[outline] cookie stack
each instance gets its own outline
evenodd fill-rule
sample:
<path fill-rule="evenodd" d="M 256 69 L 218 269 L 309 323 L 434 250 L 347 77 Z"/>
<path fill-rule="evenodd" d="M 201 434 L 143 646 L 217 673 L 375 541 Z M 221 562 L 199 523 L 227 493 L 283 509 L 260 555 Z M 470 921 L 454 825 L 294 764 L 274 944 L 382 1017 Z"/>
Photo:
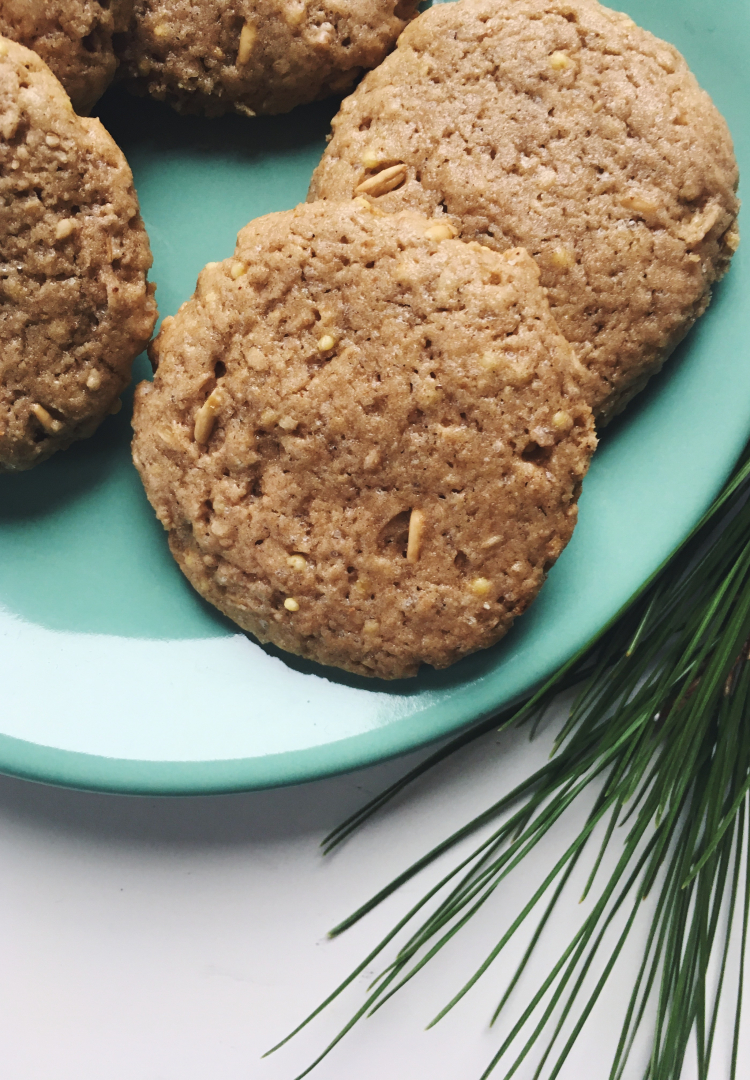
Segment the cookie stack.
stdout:
<path fill-rule="evenodd" d="M 250 223 L 239 235 L 234 257 L 205 267 L 193 298 L 165 322 L 150 351 L 156 378 L 136 391 L 133 457 L 178 563 L 197 590 L 244 629 L 297 654 L 363 675 L 392 679 L 414 675 L 423 662 L 441 668 L 500 639 L 534 598 L 574 528 L 581 484 L 596 444 L 595 430 L 616 415 L 660 367 L 703 311 L 738 245 L 737 167 L 727 126 L 676 50 L 594 0 L 466 0 L 434 7 L 409 23 L 416 4 L 379 0 L 312 5 L 300 0 L 267 0 L 241 7 L 214 0 L 196 12 L 182 0 L 137 0 L 127 35 L 111 45 L 130 84 L 184 110 L 276 112 L 346 86 L 363 68 L 374 67 L 343 104 L 305 205 Z M 44 429 L 59 416 L 27 378 L 15 394 L 21 427 L 33 413 Z M 129 318 L 131 352 L 153 315 L 141 263 L 143 300 Z M 45 227 L 66 243 L 65 197 Z M 402 27 L 396 50 L 382 59 Z"/>

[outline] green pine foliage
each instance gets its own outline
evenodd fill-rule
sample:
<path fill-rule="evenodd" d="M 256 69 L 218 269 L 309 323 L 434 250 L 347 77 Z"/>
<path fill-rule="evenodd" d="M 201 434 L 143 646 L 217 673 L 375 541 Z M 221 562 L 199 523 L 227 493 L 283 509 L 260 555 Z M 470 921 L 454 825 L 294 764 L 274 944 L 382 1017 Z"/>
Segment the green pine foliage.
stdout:
<path fill-rule="evenodd" d="M 389 800 L 433 766 L 492 727 L 537 722 L 560 689 L 576 685 L 577 695 L 547 764 L 428 853 L 331 932 L 337 936 L 463 839 L 489 826 L 491 830 L 470 855 L 459 859 L 290 1038 L 331 1002 L 392 943 L 398 943 L 397 957 L 380 972 L 353 1018 L 303 1075 L 307 1075 L 357 1021 L 378 1009 L 441 952 L 577 800 L 596 793 L 588 819 L 471 978 L 431 1022 L 436 1024 L 471 989 L 522 926 L 533 926 L 530 943 L 492 1019 L 502 1014 L 576 865 L 589 859 L 586 915 L 503 1040 L 480 1080 L 499 1069 L 509 1079 L 532 1052 L 538 1063 L 534 1078 L 555 1080 L 640 918 L 650 919 L 642 961 L 632 989 L 609 1080 L 621 1079 L 638 1032 L 646 1029 L 653 1045 L 644 1080 L 678 1080 L 691 1045 L 697 1057 L 699 1080 L 707 1080 L 721 998 L 727 994 L 735 1017 L 731 1075 L 735 1079 L 750 901 L 750 453 L 746 452 L 731 481 L 690 538 L 603 633 L 523 704 L 455 739 L 349 819 L 323 842 L 329 852 Z M 740 961 L 738 980 L 727 978 L 731 944 Z M 607 875 L 600 871 L 605 850 L 617 855 Z M 596 830 L 605 834 L 597 851 L 588 843 Z"/>

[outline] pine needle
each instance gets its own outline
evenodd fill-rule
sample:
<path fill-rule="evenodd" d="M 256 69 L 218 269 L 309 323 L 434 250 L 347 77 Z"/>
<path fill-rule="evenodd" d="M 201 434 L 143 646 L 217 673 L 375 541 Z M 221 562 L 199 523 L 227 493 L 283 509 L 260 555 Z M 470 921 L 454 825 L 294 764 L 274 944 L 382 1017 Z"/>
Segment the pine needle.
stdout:
<path fill-rule="evenodd" d="M 585 824 L 546 873 L 543 881 L 470 978 L 432 1021 L 435 1025 L 466 995 L 542 903 L 530 941 L 491 1022 L 506 1008 L 571 877 L 600 824 L 605 835 L 593 857 L 581 901 L 590 906 L 579 929 L 563 949 L 483 1073 L 484 1080 L 504 1061 L 508 1080 L 534 1050 L 539 1054 L 534 1080 L 555 1080 L 618 962 L 634 926 L 650 918 L 642 960 L 632 988 L 609 1077 L 620 1080 L 646 1018 L 652 1026 L 650 1059 L 643 1080 L 678 1080 L 690 1045 L 695 1047 L 699 1080 L 707 1080 L 732 946 L 740 923 L 739 976 L 731 1007 L 734 1011 L 731 1080 L 736 1079 L 745 956 L 750 922 L 750 453 L 746 451 L 731 480 L 688 540 L 596 638 L 527 699 L 451 741 L 352 816 L 322 842 L 328 852 L 427 771 L 492 728 L 537 722 L 561 689 L 580 686 L 547 764 L 427 853 L 330 933 L 340 934 L 427 867 L 486 826 L 494 830 L 440 879 L 340 986 L 292 1034 L 308 1024 L 392 943 L 412 928 L 393 960 L 374 981 L 352 1019 L 303 1075 L 307 1074 L 359 1020 L 377 1010 L 418 974 L 453 939 L 570 809 L 591 792 L 597 795 Z M 606 880 L 599 881 L 606 854 L 617 856 Z M 642 903 L 654 890 L 656 895 L 649 914 Z M 600 972 L 592 990 L 587 988 L 596 965 Z"/>

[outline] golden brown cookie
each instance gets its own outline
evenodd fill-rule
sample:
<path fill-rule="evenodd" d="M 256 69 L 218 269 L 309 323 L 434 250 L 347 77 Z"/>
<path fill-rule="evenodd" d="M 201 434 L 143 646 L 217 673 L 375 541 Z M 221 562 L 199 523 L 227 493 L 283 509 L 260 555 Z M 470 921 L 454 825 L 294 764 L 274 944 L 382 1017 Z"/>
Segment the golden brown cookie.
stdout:
<path fill-rule="evenodd" d="M 113 79 L 117 65 L 112 36 L 127 29 L 133 9 L 133 0 L 3 0 L 0 4 L 0 34 L 19 42 L 38 53 L 61 82 L 79 113 L 86 115 Z"/>
<path fill-rule="evenodd" d="M 152 256 L 126 160 L 98 120 L 77 117 L 63 88 L 36 53 L 0 37 L 0 472 L 28 468 L 75 440 L 89 436 L 113 407 L 130 378 L 132 361 L 150 339 L 156 316 L 153 289 L 145 280 Z"/>
<path fill-rule="evenodd" d="M 181 111 L 219 115 L 231 109 L 247 115 L 285 112 L 304 102 L 309 102 L 349 88 L 363 71 L 379 64 L 417 8 L 417 0 L 205 0 L 136 0 L 136 16 L 122 53 L 122 71 L 133 89 L 167 101 Z"/>
<path fill-rule="evenodd" d="M 154 383 L 142 383 L 136 393 L 134 459 L 179 565 L 201 594 L 256 637 L 312 659 L 365 675 L 396 678 L 415 674 L 422 661 L 440 668 L 497 641 L 531 602 L 574 529 L 578 491 L 595 444 L 592 415 L 579 390 L 580 366 L 550 314 L 534 261 L 521 249 L 500 253 L 452 239 L 451 227 L 411 213 L 385 216 L 352 202 L 314 204 L 261 218 L 240 232 L 234 258 L 204 268 L 195 295 L 162 329 L 151 351 L 158 365 Z"/>
<path fill-rule="evenodd" d="M 333 122 L 333 137 L 311 183 L 310 198 L 342 199 L 364 193 L 388 212 L 408 206 L 430 215 L 444 213 L 463 235 L 499 250 L 522 245 L 536 257 L 555 317 L 588 371 L 587 396 L 602 422 L 621 409 L 661 365 L 710 302 L 712 284 L 723 275 L 738 244 L 737 167 L 727 126 L 677 50 L 634 24 L 632 20 L 591 0 L 464 0 L 432 7 L 402 33 L 397 50 L 364 79 Z"/>

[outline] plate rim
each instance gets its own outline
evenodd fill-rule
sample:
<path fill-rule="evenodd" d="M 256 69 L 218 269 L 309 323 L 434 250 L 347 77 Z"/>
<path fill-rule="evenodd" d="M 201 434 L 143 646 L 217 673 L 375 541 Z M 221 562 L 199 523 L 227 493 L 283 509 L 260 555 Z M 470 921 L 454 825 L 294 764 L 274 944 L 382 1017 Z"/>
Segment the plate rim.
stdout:
<path fill-rule="evenodd" d="M 507 707 L 508 699 L 488 704 L 486 695 L 479 693 L 468 708 L 462 693 L 443 703 L 441 717 L 431 718 L 429 731 L 419 721 L 420 715 L 314 746 L 247 757 L 198 760 L 165 760 L 113 757 L 60 748 L 0 733 L 0 773 L 63 787 L 120 794 L 177 796 L 205 795 L 272 788 L 308 782 L 371 765 L 414 751 L 466 730 L 474 724 Z M 723 486 L 750 435 L 750 405 L 743 424 L 735 417 L 732 437 L 726 439 L 719 460 L 713 462 L 711 482 L 705 486 L 704 499 L 691 507 L 690 519 L 676 545 L 673 534 L 665 552 L 666 545 L 655 545 L 652 574 L 658 571 L 681 544 Z M 580 639 L 568 647 L 562 646 L 537 669 L 538 679 L 529 678 L 525 692 L 531 690 L 579 650 Z M 603 622 L 597 633 L 621 615 L 629 600 Z M 736 360 L 750 359 L 745 345 Z M 663 375 L 659 383 L 666 390 Z"/>
<path fill-rule="evenodd" d="M 197 761 L 159 761 L 150 759 L 110 757 L 42 745 L 0 733 L 0 774 L 70 789 L 120 795 L 176 797 L 227 794 L 284 787 L 317 781 L 391 760 L 458 735 L 525 698 L 582 649 L 577 643 L 553 669 L 529 685 L 524 695 L 475 711 L 470 718 L 457 723 L 444 719 L 440 729 L 426 736 L 405 721 L 312 747 L 257 756 Z M 750 436 L 750 425 L 746 435 L 712 493 L 679 543 L 665 556 L 625 603 L 597 630 L 584 649 L 622 616 L 646 583 L 661 572 L 688 538 L 729 478 Z M 461 695 L 451 699 L 447 713 L 454 718 Z M 394 739 L 394 726 L 400 736 Z M 387 736 L 387 747 L 381 745 Z"/>

